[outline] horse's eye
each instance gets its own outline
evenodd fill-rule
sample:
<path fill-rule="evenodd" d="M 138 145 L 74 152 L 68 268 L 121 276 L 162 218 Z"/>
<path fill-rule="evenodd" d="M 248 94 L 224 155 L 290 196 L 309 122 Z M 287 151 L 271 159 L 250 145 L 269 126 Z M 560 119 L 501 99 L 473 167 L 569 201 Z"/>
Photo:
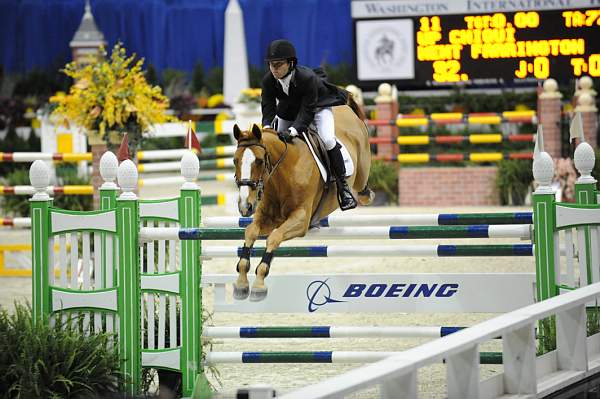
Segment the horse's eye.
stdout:
<path fill-rule="evenodd" d="M 233 162 L 235 166 L 236 165 L 238 164 L 238 159 L 237 158 L 233 158 Z"/>
<path fill-rule="evenodd" d="M 264 161 L 261 159 L 256 159 L 255 163 L 256 163 L 257 166 L 262 166 L 262 165 Z"/>

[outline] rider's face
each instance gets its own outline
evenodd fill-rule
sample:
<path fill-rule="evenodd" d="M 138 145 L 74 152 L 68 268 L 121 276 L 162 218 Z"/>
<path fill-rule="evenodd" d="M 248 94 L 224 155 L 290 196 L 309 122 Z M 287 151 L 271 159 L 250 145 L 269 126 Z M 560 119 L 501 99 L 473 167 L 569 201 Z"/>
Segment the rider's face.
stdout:
<path fill-rule="evenodd" d="M 290 65 L 288 61 L 286 60 L 271 60 L 273 61 L 269 61 L 269 68 L 271 72 L 276 79 L 280 79 L 284 77 L 289 71 Z"/>

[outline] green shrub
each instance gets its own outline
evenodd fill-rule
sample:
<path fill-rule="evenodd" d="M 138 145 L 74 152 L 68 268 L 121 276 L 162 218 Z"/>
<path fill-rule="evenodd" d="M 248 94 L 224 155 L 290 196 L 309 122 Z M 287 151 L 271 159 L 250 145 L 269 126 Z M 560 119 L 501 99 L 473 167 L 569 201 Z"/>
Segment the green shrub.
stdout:
<path fill-rule="evenodd" d="M 93 195 L 55 195 L 54 198 L 53 206 L 64 209 L 79 211 L 86 211 L 93 210 Z M 57 181 L 58 185 L 91 185 L 90 177 L 79 177 L 76 164 L 61 164 L 56 167 Z"/>
<path fill-rule="evenodd" d="M 88 398 L 117 393 L 124 383 L 123 375 L 119 372 L 120 364 L 118 353 L 110 348 L 110 341 L 115 338 L 107 333 L 86 335 L 80 333 L 77 326 L 72 327 L 70 322 L 65 323 L 58 321 L 54 327 L 40 322 L 33 328 L 31 307 L 15 303 L 15 314 L 9 315 L 6 309 L 0 309 L 0 333 L 2 337 L 0 344 L 0 391 L 4 398 Z"/>
<path fill-rule="evenodd" d="M 597 181 L 600 181 L 600 150 L 596 150 L 595 153 L 595 164 L 591 174 Z"/>
<path fill-rule="evenodd" d="M 8 195 L 6 194 L 0 197 L 0 203 L 2 206 L 2 213 L 7 216 L 24 217 L 29 215 L 29 196 L 23 195 Z M 19 168 L 7 173 L 4 184 L 9 186 L 22 185 L 30 185 L 29 176 L 29 171 L 25 168 Z"/>
<path fill-rule="evenodd" d="M 24 217 L 29 216 L 29 195 L 3 195 L 0 199 L 0 204 L 2 208 L 2 214 L 7 216 Z M 60 208 L 72 210 L 92 210 L 93 206 L 93 199 L 91 195 L 52 195 L 54 198 L 53 206 Z M 79 177 L 77 171 L 75 164 L 65 164 L 56 166 L 56 171 L 58 178 L 57 184 L 62 186 L 67 185 L 87 185 L 91 184 L 88 177 Z M 5 184 L 10 186 L 21 185 L 30 185 L 28 168 L 20 168 L 7 174 Z"/>
<path fill-rule="evenodd" d="M 353 83 L 353 71 L 351 65 L 345 63 L 341 63 L 336 65 L 327 64 L 323 65 L 328 78 L 329 82 L 339 86 L 346 86 Z"/>
<path fill-rule="evenodd" d="M 199 94 L 202 90 L 204 86 L 204 76 L 205 76 L 203 64 L 199 62 L 195 66 L 192 73 L 191 86 L 192 84 L 192 92 L 195 94 Z"/>
<path fill-rule="evenodd" d="M 215 67 L 210 70 L 204 81 L 205 86 L 210 94 L 217 94 L 223 92 L 223 68 L 219 67 Z"/>
<path fill-rule="evenodd" d="M 390 204 L 396 204 L 398 196 L 398 178 L 397 167 L 395 163 L 388 163 L 380 160 L 376 160 L 371 163 L 371 166 L 368 183 L 370 188 L 375 191 L 384 192 L 387 196 L 387 202 Z"/>
<path fill-rule="evenodd" d="M 500 203 L 503 205 L 511 204 L 516 205 L 523 205 L 526 197 L 533 181 L 532 164 L 532 160 L 504 160 L 498 163 L 498 169 L 495 182 L 496 188 L 500 198 Z"/>

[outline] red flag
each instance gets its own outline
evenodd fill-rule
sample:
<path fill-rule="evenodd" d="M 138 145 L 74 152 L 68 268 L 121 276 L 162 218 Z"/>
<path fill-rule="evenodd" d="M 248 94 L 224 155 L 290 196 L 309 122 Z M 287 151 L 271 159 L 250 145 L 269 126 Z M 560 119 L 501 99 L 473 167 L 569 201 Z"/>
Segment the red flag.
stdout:
<path fill-rule="evenodd" d="M 185 148 L 190 149 L 195 149 L 198 154 L 201 154 L 202 152 L 201 146 L 196 135 L 192 125 L 191 122 L 188 126 L 188 131 L 186 135 L 185 144 Z M 191 140 L 191 148 L 190 145 L 190 138 Z"/>
<path fill-rule="evenodd" d="M 130 159 L 130 155 L 128 147 L 128 138 L 127 133 L 125 133 L 117 153 L 118 162 L 120 163 L 126 159 Z"/>

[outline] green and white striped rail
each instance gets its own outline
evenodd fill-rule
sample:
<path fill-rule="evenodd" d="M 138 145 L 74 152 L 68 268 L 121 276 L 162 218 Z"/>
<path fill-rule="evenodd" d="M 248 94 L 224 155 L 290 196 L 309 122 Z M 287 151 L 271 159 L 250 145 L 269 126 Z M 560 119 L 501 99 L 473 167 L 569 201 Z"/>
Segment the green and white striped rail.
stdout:
<path fill-rule="evenodd" d="M 345 364 L 358 363 L 373 363 L 398 354 L 402 352 L 344 351 L 294 351 L 290 352 L 209 352 L 206 356 L 206 362 L 208 365 L 229 364 L 256 363 L 341 363 Z M 480 352 L 480 364 L 502 364 L 502 353 L 494 352 Z"/>
<path fill-rule="evenodd" d="M 411 338 L 415 337 L 426 338 L 439 338 L 459 331 L 467 327 L 445 326 L 436 327 L 422 326 L 367 326 L 363 327 L 351 326 L 284 326 L 232 327 L 220 327 L 210 326 L 203 329 L 203 338 L 214 338 L 231 339 L 244 338 L 248 339 L 261 338 Z"/>
<path fill-rule="evenodd" d="M 533 224 L 533 212 L 502 212 L 498 213 L 466 213 L 398 214 L 351 215 L 335 213 L 319 221 L 320 227 L 388 226 L 392 225 L 409 226 L 435 226 L 480 225 Z M 218 227 L 222 228 L 237 227 L 246 227 L 254 220 L 250 217 L 213 216 L 204 218 L 203 223 L 204 227 Z"/>

